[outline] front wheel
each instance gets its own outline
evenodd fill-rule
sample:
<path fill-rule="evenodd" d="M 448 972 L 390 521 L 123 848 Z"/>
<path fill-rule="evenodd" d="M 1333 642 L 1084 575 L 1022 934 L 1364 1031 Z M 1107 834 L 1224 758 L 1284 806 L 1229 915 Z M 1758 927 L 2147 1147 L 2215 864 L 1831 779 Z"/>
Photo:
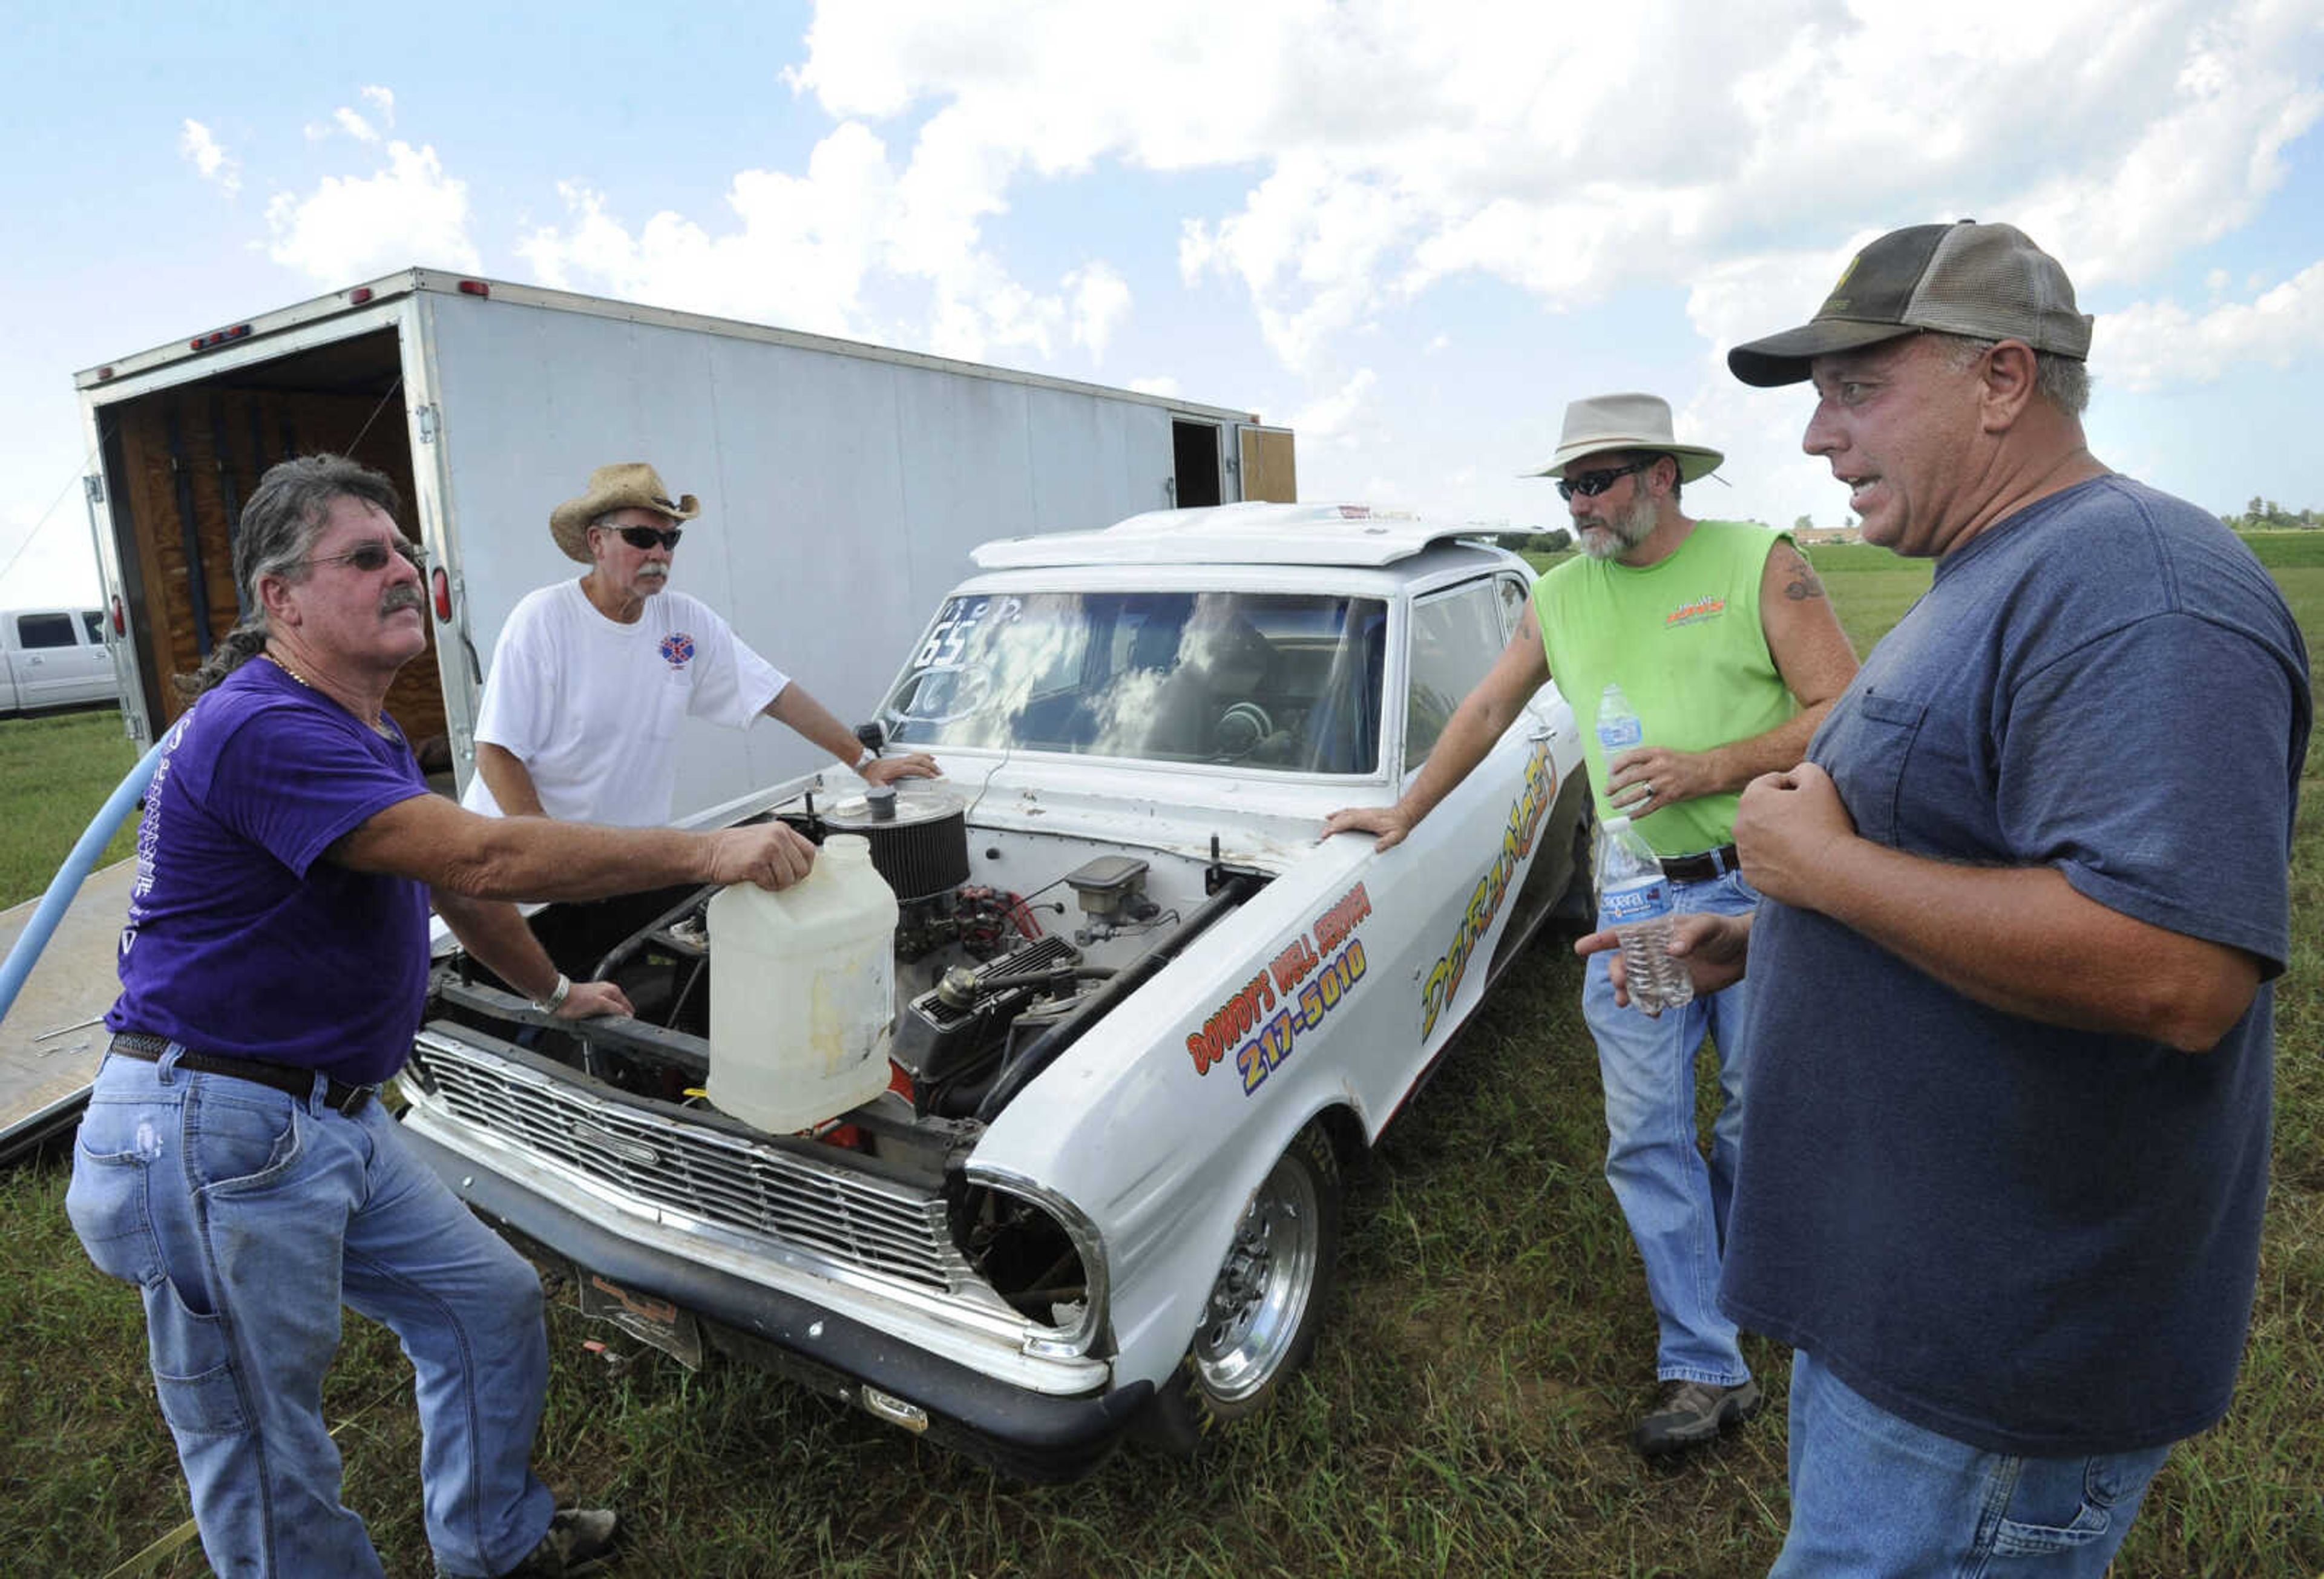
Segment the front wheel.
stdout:
<path fill-rule="evenodd" d="M 1190 1454 L 1215 1427 L 1256 1414 L 1272 1402 L 1282 1382 L 1311 1353 L 1334 1279 L 1341 1227 L 1342 1186 L 1338 1159 L 1321 1124 L 1311 1123 L 1302 1130 L 1263 1180 L 1246 1207 L 1209 1295 L 1187 1351 L 1173 1378 L 1157 1392 L 1149 1412 L 1149 1437 L 1169 1451 Z"/>

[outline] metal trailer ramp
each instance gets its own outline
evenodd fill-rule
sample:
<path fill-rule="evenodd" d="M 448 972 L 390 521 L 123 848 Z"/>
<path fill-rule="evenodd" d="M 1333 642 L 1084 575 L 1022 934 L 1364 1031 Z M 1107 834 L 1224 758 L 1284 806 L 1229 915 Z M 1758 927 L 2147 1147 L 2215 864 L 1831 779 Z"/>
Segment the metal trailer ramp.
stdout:
<path fill-rule="evenodd" d="M 136 863 L 125 860 L 91 873 L 65 913 L 0 1028 L 0 1163 L 6 1163 L 77 1121 L 105 1050 L 106 1034 L 99 1020 L 119 993 L 115 957 Z M 0 913 L 0 953 L 14 943 L 40 902 L 35 898 Z"/>

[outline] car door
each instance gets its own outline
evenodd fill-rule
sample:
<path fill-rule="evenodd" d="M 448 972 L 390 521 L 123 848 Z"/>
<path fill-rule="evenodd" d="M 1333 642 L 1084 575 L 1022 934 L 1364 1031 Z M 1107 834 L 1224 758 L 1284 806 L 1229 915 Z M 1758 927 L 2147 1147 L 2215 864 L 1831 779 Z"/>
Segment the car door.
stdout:
<path fill-rule="evenodd" d="M 1539 851 L 1538 836 L 1561 786 L 1561 762 L 1571 760 L 1572 716 L 1554 688 L 1545 686 L 1479 765 L 1420 823 L 1407 841 L 1431 880 L 1401 885 L 1421 899 L 1408 958 L 1399 961 L 1391 979 L 1411 982 L 1421 1041 L 1432 1049 L 1473 1007 L 1482 992 L 1487 963 L 1511 900 Z M 1524 609 L 1524 582 L 1514 576 L 1489 575 L 1415 598 L 1406 624 L 1403 765 L 1406 785 L 1417 773 L 1456 706 L 1499 659 Z"/>

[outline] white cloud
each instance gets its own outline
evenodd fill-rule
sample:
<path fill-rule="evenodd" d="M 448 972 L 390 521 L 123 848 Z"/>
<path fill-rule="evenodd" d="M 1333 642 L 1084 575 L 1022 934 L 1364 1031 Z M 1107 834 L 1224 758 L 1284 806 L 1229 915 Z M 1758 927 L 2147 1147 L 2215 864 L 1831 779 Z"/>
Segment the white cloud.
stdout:
<path fill-rule="evenodd" d="M 1082 346 L 1100 359 L 1130 305 L 1129 284 L 1112 265 L 1096 261 L 1067 274 L 1054 292 L 1021 284 L 982 245 L 983 223 L 1004 209 L 1002 161 L 941 114 L 922 128 L 908 164 L 897 170 L 882 140 L 859 121 L 844 123 L 812 150 L 804 176 L 753 169 L 736 174 L 726 198 L 731 221 L 718 230 L 674 211 L 658 213 L 634 230 L 586 184 L 566 184 L 567 222 L 538 229 L 517 247 L 544 282 L 832 334 L 865 334 L 864 286 L 876 274 L 925 288 L 926 319 L 917 333 L 878 325 L 881 337 L 914 338 L 939 354 L 979 360 L 1019 350 L 1047 360 L 1065 345 Z"/>
<path fill-rule="evenodd" d="M 392 130 L 394 125 L 394 94 L 387 88 L 376 85 L 361 88 L 358 95 L 369 103 L 387 127 Z"/>
<path fill-rule="evenodd" d="M 934 254 L 971 255 L 1016 180 L 1113 162 L 1160 171 L 1250 168 L 1253 179 L 1236 208 L 1183 217 L 1178 262 L 1185 283 L 1231 280 L 1250 296 L 1265 340 L 1286 367 L 1324 379 L 1339 339 L 1446 276 L 1476 273 L 1513 283 L 1562 310 L 1641 284 L 1691 286 L 1717 261 L 1829 249 L 1843 235 L 1968 214 L 2015 220 L 2063 259 L 2085 289 L 2135 280 L 2245 224 L 2282 180 L 2282 150 L 2324 115 L 2324 31 L 2292 0 L 2061 0 L 2030 9 L 2019 0 L 1777 0 L 1720 8 L 1648 0 L 1579 46 L 1565 12 L 1517 0 L 1264 6 L 1210 0 L 1134 11 L 1041 0 L 964 9 L 927 0 L 821 5 L 790 82 L 835 115 L 878 121 L 928 113 L 911 165 L 934 178 L 907 228 Z"/>
<path fill-rule="evenodd" d="M 1065 275 L 1062 284 L 1072 295 L 1072 337 L 1074 343 L 1088 346 L 1093 362 L 1101 361 L 1116 327 L 1127 314 L 1131 303 L 1131 291 L 1120 273 L 1100 260 Z"/>
<path fill-rule="evenodd" d="M 272 261 L 300 270 L 323 283 L 339 283 L 410 263 L 474 272 L 480 267 L 479 253 L 468 235 L 469 207 L 466 182 L 446 175 L 433 146 L 414 147 L 400 139 L 386 143 L 387 165 L 370 177 L 325 177 L 310 195 L 277 194 L 268 204 L 267 219 L 273 239 L 268 249 Z"/>
<path fill-rule="evenodd" d="M 230 194 L 240 190 L 239 163 L 226 153 L 207 125 L 187 118 L 182 124 L 179 145 L 181 154 L 191 162 L 203 179 L 215 182 Z"/>
<path fill-rule="evenodd" d="M 1376 392 L 1377 377 L 1368 367 L 1359 371 L 1338 388 L 1296 413 L 1288 422 L 1305 448 L 1358 449 L 1378 440 L 1379 434 L 1379 410 Z"/>
<path fill-rule="evenodd" d="M 2324 351 L 2324 261 L 2245 301 L 2222 303 L 2197 314 L 2172 301 L 2140 302 L 2097 319 L 2090 366 L 2100 385 L 2117 383 L 2133 392 L 2217 382 L 2236 363 L 2255 362 L 2286 368 L 2297 358 Z"/>
<path fill-rule="evenodd" d="M 719 235 L 673 211 L 658 212 L 635 229 L 608 210 L 602 194 L 581 183 L 564 184 L 567 222 L 535 231 L 517 246 L 543 282 L 825 333 L 856 332 L 860 295 L 866 274 L 881 254 L 895 200 L 896 178 L 881 139 L 858 123 L 836 129 L 813 150 L 804 176 L 751 169 L 735 175 L 725 197 L 733 225 Z"/>
<path fill-rule="evenodd" d="M 341 131 L 359 143 L 376 143 L 380 139 L 380 134 L 365 118 L 353 109 L 343 106 L 335 111 L 335 123 Z"/>

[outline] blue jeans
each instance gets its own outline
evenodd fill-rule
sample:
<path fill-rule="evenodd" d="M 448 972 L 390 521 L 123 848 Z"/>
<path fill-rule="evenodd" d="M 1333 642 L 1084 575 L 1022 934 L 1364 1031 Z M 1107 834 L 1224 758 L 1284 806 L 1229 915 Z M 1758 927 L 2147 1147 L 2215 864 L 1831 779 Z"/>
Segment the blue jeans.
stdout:
<path fill-rule="evenodd" d="M 1644 1262 L 1648 1290 L 1659 1324 L 1657 1377 L 1737 1386 L 1750 1376 L 1738 1345 L 1736 1326 L 1717 1307 L 1723 1237 L 1743 1117 L 1739 1034 L 1748 981 L 1655 1017 L 1615 1005 L 1605 954 L 1588 960 L 1582 1004 L 1599 1052 L 1609 1138 L 1605 1173 Z M 1759 895 L 1735 872 L 1705 881 L 1672 885 L 1679 911 L 1743 915 L 1756 908 Z M 1698 1144 L 1694 1058 L 1707 1030 L 1719 1052 L 1723 1104 L 1715 1121 L 1708 1167 Z"/>
<path fill-rule="evenodd" d="M 2121 1543 L 2153 1477 L 2169 1454 L 2169 1445 L 2110 1454 L 2056 1458 L 2022 1457 L 1985 1451 L 1915 1426 L 1872 1404 L 1801 1350 L 1794 1354 L 1789 1404 L 1791 1524 L 1770 1579 L 1817 1579 L 1841 1574 L 1875 1579 L 2099 1579 Z"/>
<path fill-rule="evenodd" d="M 341 1461 L 321 1416 L 321 1380 L 340 1342 L 341 1302 L 394 1331 L 415 1370 L 427 1532 L 438 1563 L 449 1574 L 499 1574 L 521 1561 L 547 1531 L 551 1496 L 528 1468 L 548 1379 L 540 1278 L 405 1148 L 394 1122 L 374 1099 L 349 1116 L 326 1107 L 318 1091 L 304 1099 L 247 1080 L 178 1069 L 174 1047 L 158 1065 L 113 1056 L 102 1063 L 78 1135 L 67 1213 L 97 1269 L 141 1288 L 155 1389 L 187 1477 L 206 1555 L 220 1575 L 366 1575 L 383 1571 L 360 1519 L 340 1503 Z"/>

